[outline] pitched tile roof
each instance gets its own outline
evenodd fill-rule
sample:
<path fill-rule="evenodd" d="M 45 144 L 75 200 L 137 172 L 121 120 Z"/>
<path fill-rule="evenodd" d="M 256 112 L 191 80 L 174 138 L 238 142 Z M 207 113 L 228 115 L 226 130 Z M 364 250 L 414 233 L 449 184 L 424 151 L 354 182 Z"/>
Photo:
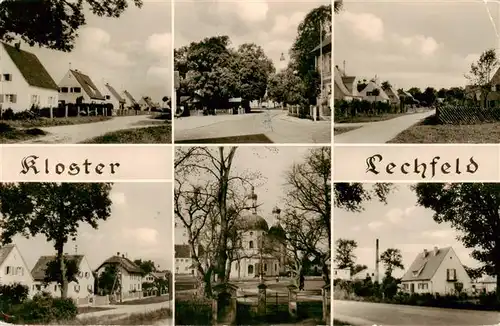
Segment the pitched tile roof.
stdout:
<path fill-rule="evenodd" d="M 419 253 L 407 271 L 402 278 L 401 281 L 431 280 L 434 275 L 444 259 L 447 255 L 452 249 L 450 246 L 445 248 L 437 248 L 437 251 L 433 250 L 429 250 Z"/>
<path fill-rule="evenodd" d="M 113 87 L 107 83 L 106 82 L 105 86 L 109 91 L 119 102 L 123 103 L 125 102 L 125 98 L 124 100 Z"/>
<path fill-rule="evenodd" d="M 59 89 L 57 85 L 35 54 L 22 50 L 2 42 L 4 48 L 7 53 L 19 70 L 28 84 L 31 86 L 55 90 Z"/>
<path fill-rule="evenodd" d="M 142 270 L 139 266 L 129 259 L 125 257 L 115 255 L 109 258 L 100 265 L 97 269 L 98 271 L 102 266 L 107 265 L 119 265 L 123 267 L 127 272 L 132 273 L 142 274 Z"/>
<path fill-rule="evenodd" d="M 90 78 L 90 77 L 77 70 L 70 70 L 84 90 L 91 99 L 101 100 L 105 100 L 105 98 Z"/>
<path fill-rule="evenodd" d="M 13 244 L 8 244 L 10 245 L 6 245 L 0 248 L 0 267 L 13 249 L 14 249 L 15 245 Z"/>
<path fill-rule="evenodd" d="M 52 261 L 56 260 L 56 255 L 51 255 L 53 256 L 41 256 L 33 268 L 31 272 L 33 279 L 37 281 L 43 281 L 45 277 L 45 272 L 47 268 L 47 265 Z M 77 266 L 79 266 L 84 256 L 82 255 L 65 255 L 64 257 L 68 260 L 72 260 L 76 261 Z"/>
<path fill-rule="evenodd" d="M 131 94 L 126 90 L 125 89 L 124 94 L 129 100 L 132 104 L 137 104 L 137 102 Z"/>
<path fill-rule="evenodd" d="M 153 102 L 150 97 L 146 96 L 142 98 L 144 99 L 144 100 L 147 105 L 152 108 L 156 107 L 156 106 Z"/>

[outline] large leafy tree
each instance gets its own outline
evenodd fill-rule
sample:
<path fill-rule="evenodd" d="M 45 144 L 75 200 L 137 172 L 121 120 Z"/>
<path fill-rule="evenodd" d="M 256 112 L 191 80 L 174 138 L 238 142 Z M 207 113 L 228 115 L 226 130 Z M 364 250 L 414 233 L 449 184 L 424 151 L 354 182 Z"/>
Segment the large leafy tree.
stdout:
<path fill-rule="evenodd" d="M 491 92 L 492 86 L 492 82 L 491 78 L 498 68 L 500 64 L 497 54 L 495 49 L 489 49 L 482 53 L 477 61 L 472 63 L 470 67 L 469 73 L 465 75 L 469 82 L 472 87 L 476 90 L 480 92 L 482 105 L 486 106 L 487 99 L 487 95 Z"/>
<path fill-rule="evenodd" d="M 290 52 L 293 64 L 293 68 L 297 71 L 297 75 L 300 77 L 306 88 L 306 97 L 312 105 L 315 103 L 317 97 L 320 92 L 320 76 L 318 72 L 315 68 L 315 58 L 316 54 L 312 52 L 319 44 L 320 40 L 325 39 L 331 30 L 332 16 L 332 5 L 323 5 L 310 11 L 299 25 L 296 38 Z"/>
<path fill-rule="evenodd" d="M 142 0 L 102 0 L 98 1 L 90 0 L 78 0 L 74 1 L 58 0 L 4 0 L 0 2 L 0 40 L 10 42 L 17 36 L 32 46 L 37 45 L 48 48 L 67 52 L 71 51 L 74 47 L 78 29 L 86 24 L 85 16 L 86 6 L 90 8 L 91 13 L 98 16 L 118 18 L 128 8 L 130 1 L 137 7 L 142 7 Z"/>
<path fill-rule="evenodd" d="M 358 245 L 356 241 L 351 239 L 347 239 L 339 238 L 336 242 L 334 261 L 339 269 L 350 268 L 352 272 L 355 268 L 356 256 L 354 252 L 357 249 Z"/>
<path fill-rule="evenodd" d="M 417 196 L 418 205 L 434 210 L 434 220 L 438 223 L 448 223 L 459 232 L 458 238 L 466 248 L 472 249 L 472 257 L 483 264 L 482 270 L 490 275 L 495 275 L 497 279 L 497 285 L 496 289 L 497 299 L 500 303 L 500 184 L 488 183 L 454 183 L 450 184 L 438 183 L 423 183 L 414 185 L 413 189 Z"/>
<path fill-rule="evenodd" d="M 393 272 L 396 268 L 403 269 L 404 269 L 404 266 L 402 260 L 402 255 L 400 250 L 395 248 L 388 248 L 381 254 L 380 259 L 380 260 L 383 264 L 385 268 L 386 274 L 386 276 L 391 277 Z"/>
<path fill-rule="evenodd" d="M 287 105 L 287 104 L 296 105 L 305 103 L 307 100 L 307 88 L 300 77 L 294 69 L 292 65 L 277 73 L 270 76 L 268 83 L 268 96 L 275 101 Z"/>
<path fill-rule="evenodd" d="M 61 298 L 67 298 L 68 282 L 65 260 L 63 259 L 64 247 L 68 240 L 76 238 L 79 226 L 85 223 L 96 229 L 100 220 L 106 220 L 110 215 L 111 201 L 109 197 L 112 185 L 108 183 L 2 183 L 0 187 L 0 211 L 1 241 L 3 245 L 12 242 L 13 236 L 20 235 L 30 238 L 39 235 L 45 236 L 48 242 L 52 242 L 56 253 L 56 258 L 59 263 L 61 279 Z"/>
<path fill-rule="evenodd" d="M 63 278 L 61 272 L 61 267 L 60 269 L 61 263 L 56 259 L 49 261 L 46 267 L 45 274 L 44 283 L 48 283 L 55 282 L 62 286 Z M 79 267 L 75 259 L 68 259 L 63 256 L 65 268 L 65 278 L 68 283 L 74 282 L 78 283 L 78 279 L 77 276 L 79 272 Z"/>
<path fill-rule="evenodd" d="M 384 203 L 386 203 L 387 197 L 394 188 L 394 184 L 384 183 L 377 183 L 370 186 L 370 185 L 359 183 L 334 183 L 334 207 L 346 210 L 346 211 L 357 212 L 362 211 L 365 203 L 375 198 Z"/>
<path fill-rule="evenodd" d="M 114 293 L 120 290 L 121 286 L 120 280 L 118 272 L 118 269 L 116 265 L 111 265 L 107 264 L 101 274 L 98 277 L 97 282 L 100 293 L 106 295 Z"/>
<path fill-rule="evenodd" d="M 137 259 L 133 262 L 139 266 L 142 272 L 142 275 L 145 276 L 152 272 L 154 272 L 156 271 L 156 267 L 154 261 L 150 260 L 147 260 Z"/>

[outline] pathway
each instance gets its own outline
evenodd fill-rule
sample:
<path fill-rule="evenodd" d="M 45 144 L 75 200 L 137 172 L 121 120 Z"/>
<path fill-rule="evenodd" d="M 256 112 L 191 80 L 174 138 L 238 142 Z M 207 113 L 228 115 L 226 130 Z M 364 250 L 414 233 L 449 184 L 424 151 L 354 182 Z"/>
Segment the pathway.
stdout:
<path fill-rule="evenodd" d="M 166 308 L 171 308 L 173 302 L 169 301 L 162 302 L 150 304 L 136 305 L 110 305 L 102 306 L 108 308 L 112 308 L 112 310 L 107 310 L 97 311 L 79 314 L 76 318 L 83 319 L 97 317 L 111 316 L 115 316 L 115 315 L 119 318 L 123 318 L 123 315 L 127 315 L 139 313 L 146 313 Z"/>
<path fill-rule="evenodd" d="M 375 122 L 365 123 L 341 124 L 335 124 L 335 127 L 343 128 L 341 127 L 361 126 L 360 128 L 334 136 L 334 143 L 356 143 L 360 144 L 373 143 L 385 143 L 391 140 L 403 131 L 409 128 L 420 121 L 430 116 L 435 114 L 435 110 L 431 110 L 421 113 L 410 114 L 388 120 Z"/>

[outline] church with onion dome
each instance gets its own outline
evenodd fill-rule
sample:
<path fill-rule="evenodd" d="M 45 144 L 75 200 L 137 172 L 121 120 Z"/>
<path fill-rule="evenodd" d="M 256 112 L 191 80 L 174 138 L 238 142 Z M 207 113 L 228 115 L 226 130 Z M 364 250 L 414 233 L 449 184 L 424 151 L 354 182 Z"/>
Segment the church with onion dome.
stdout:
<path fill-rule="evenodd" d="M 278 276 L 285 271 L 285 248 L 274 243 L 273 249 L 269 249 L 270 245 L 271 234 L 278 229 L 284 232 L 282 228 L 278 224 L 269 228 L 268 223 L 265 218 L 259 215 L 257 211 L 257 196 L 252 188 L 252 194 L 249 196 L 253 203 L 251 212 L 242 214 L 237 225 L 239 236 L 239 247 L 234 258 L 236 260 L 231 263 L 231 268 L 230 279 L 249 279 L 261 276 L 266 277 L 274 277 Z M 274 209 L 272 214 L 279 215 L 279 210 Z M 277 215 L 275 217 L 277 222 Z"/>

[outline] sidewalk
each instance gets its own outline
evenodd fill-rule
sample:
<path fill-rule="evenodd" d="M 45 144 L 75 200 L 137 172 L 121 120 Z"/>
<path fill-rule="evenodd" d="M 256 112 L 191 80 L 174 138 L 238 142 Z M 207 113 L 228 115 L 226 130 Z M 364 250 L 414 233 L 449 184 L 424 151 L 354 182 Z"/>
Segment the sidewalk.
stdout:
<path fill-rule="evenodd" d="M 174 130 L 179 131 L 194 129 L 207 126 L 221 122 L 241 119 L 248 118 L 248 116 L 253 114 L 230 115 L 226 114 L 222 115 L 198 116 L 192 116 L 175 118 L 173 123 L 174 127 Z M 255 114 L 259 113 L 254 113 Z"/>

